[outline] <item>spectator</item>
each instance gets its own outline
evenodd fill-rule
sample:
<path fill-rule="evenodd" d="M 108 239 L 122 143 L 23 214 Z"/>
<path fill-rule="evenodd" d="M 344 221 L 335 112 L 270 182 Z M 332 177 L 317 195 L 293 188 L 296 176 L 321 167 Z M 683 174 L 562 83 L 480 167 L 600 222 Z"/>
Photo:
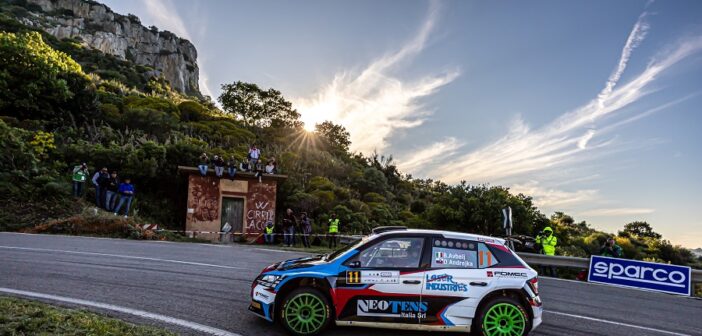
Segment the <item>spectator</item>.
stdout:
<path fill-rule="evenodd" d="M 273 161 L 268 161 L 268 162 L 265 167 L 265 173 L 270 174 L 274 174 L 275 170 L 275 166 Z"/>
<path fill-rule="evenodd" d="M 116 171 L 112 171 L 110 177 L 106 186 L 106 194 L 105 209 L 108 211 L 112 211 L 114 210 L 119 188 L 119 179 Z"/>
<path fill-rule="evenodd" d="M 267 244 L 273 244 L 274 242 L 274 225 L 272 220 L 268 220 L 265 227 L 264 242 Z"/>
<path fill-rule="evenodd" d="M 311 234 L 312 230 L 311 222 L 306 213 L 303 212 L 301 215 L 300 223 L 302 235 L 302 240 L 303 246 L 309 248 L 311 247 L 309 239 L 309 235 Z"/>
<path fill-rule="evenodd" d="M 616 258 L 621 258 L 623 257 L 623 253 L 622 248 L 618 245 L 616 243 L 615 239 L 611 237 L 607 239 L 607 240 L 600 250 L 600 255 L 603 256 L 611 257 Z"/>
<path fill-rule="evenodd" d="M 248 157 L 250 162 L 250 166 L 255 168 L 260 158 L 260 150 L 257 148 L 255 143 L 251 145 L 251 146 L 248 153 Z"/>
<path fill-rule="evenodd" d="M 88 168 L 86 163 L 82 163 L 82 164 L 74 167 L 73 170 L 72 180 L 73 184 L 73 196 L 78 197 L 82 197 L 85 182 L 89 173 Z"/>
<path fill-rule="evenodd" d="M 103 181 L 104 178 L 109 178 L 108 171 L 107 167 L 103 167 L 100 171 L 98 171 L 94 174 L 92 178 L 92 182 L 95 187 L 96 197 L 96 206 L 99 207 L 104 208 L 104 198 L 105 194 L 103 189 L 100 185 L 100 181 Z"/>
<path fill-rule="evenodd" d="M 213 161 L 216 176 L 218 177 L 222 177 L 224 170 L 225 162 L 223 158 L 218 156 L 219 155 L 215 155 Z"/>
<path fill-rule="evenodd" d="M 100 201 L 102 206 L 105 210 L 109 211 L 109 209 L 107 201 L 107 189 L 109 185 L 110 181 L 110 175 L 107 171 L 106 168 L 104 172 L 105 173 L 101 173 L 97 181 L 100 188 Z"/>
<path fill-rule="evenodd" d="M 255 178 L 256 176 L 259 180 L 259 183 L 262 182 L 262 176 L 264 169 L 263 163 L 259 161 L 256 165 L 255 168 Z"/>
<path fill-rule="evenodd" d="M 206 176 L 207 174 L 208 169 L 210 161 L 209 158 L 206 153 L 201 153 L 203 154 L 199 157 L 199 161 L 198 168 L 202 176 Z"/>
<path fill-rule="evenodd" d="M 125 178 L 123 183 L 120 184 L 118 191 L 120 195 L 120 200 L 114 213 L 115 216 L 119 215 L 119 212 L 123 204 L 126 202 L 126 207 L 124 215 L 124 218 L 128 218 L 128 215 L 130 208 L 134 195 L 134 187 L 131 183 L 131 178 Z"/>
<path fill-rule="evenodd" d="M 296 223 L 294 215 L 292 210 L 288 208 L 283 218 L 284 243 L 286 246 L 290 247 L 294 245 L 294 239 L 295 229 Z"/>
<path fill-rule="evenodd" d="M 539 233 L 536 238 L 536 243 L 541 245 L 540 253 L 542 254 L 554 256 L 555 254 L 557 242 L 557 239 L 553 233 L 552 227 L 546 227 L 543 231 Z M 557 275 L 557 271 L 555 266 L 547 267 L 541 269 L 543 274 L 549 273 L 549 276 L 556 277 Z"/>
<path fill-rule="evenodd" d="M 229 160 L 227 162 L 228 173 L 230 177 L 230 179 L 233 179 L 235 176 L 237 169 L 237 161 L 235 157 L 233 156 L 231 156 Z"/>
<path fill-rule="evenodd" d="M 331 217 L 329 220 L 328 234 L 329 232 L 329 248 L 332 248 L 332 245 L 335 249 L 337 246 L 337 235 L 339 231 L 339 226 L 340 222 L 335 213 L 331 213 Z"/>
<path fill-rule="evenodd" d="M 241 162 L 239 166 L 240 170 L 240 171 L 245 172 L 249 172 L 251 170 L 249 162 L 244 160 L 244 161 Z"/>

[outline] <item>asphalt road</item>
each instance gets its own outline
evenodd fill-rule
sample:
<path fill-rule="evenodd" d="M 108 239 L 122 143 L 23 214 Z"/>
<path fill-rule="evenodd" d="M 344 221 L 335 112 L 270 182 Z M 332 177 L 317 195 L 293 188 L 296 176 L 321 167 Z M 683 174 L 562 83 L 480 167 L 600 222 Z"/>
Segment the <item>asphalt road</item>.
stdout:
<path fill-rule="evenodd" d="M 267 264 L 302 255 L 298 253 L 285 252 L 240 245 L 217 245 L 139 241 L 77 237 L 0 233 L 0 288 L 19 290 L 112 305 L 157 314 L 243 335 L 284 335 L 282 328 L 267 323 L 247 311 L 251 281 Z M 546 312 L 543 324 L 531 335 L 702 335 L 702 300 L 578 282 L 541 278 L 540 289 Z M 91 309 L 138 323 L 160 325 L 186 335 L 208 334 L 184 327 L 107 308 L 87 307 Z M 368 334 L 369 329 L 336 328 L 334 335 L 356 335 L 361 331 Z M 375 336 L 398 335 L 397 331 L 373 330 Z M 403 335 L 431 335 L 419 332 L 402 332 Z M 64 302 L 58 304 L 72 306 L 77 304 Z M 41 301 L 56 302 L 45 298 Z"/>

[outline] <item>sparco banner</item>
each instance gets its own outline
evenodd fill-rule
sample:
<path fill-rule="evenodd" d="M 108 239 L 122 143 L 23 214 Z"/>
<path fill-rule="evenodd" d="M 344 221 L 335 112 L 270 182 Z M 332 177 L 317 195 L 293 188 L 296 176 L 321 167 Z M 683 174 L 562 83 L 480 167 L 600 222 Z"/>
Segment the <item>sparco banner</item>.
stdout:
<path fill-rule="evenodd" d="M 682 266 L 614 258 L 598 256 L 592 256 L 590 262 L 588 281 L 593 282 L 644 289 L 668 293 L 686 295 L 690 296 L 691 290 L 691 268 Z"/>

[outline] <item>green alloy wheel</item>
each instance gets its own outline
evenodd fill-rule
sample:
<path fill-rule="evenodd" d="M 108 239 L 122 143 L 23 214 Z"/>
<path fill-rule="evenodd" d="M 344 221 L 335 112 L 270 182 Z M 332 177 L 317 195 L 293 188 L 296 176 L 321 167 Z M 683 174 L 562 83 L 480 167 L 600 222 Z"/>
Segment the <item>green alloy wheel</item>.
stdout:
<path fill-rule="evenodd" d="M 511 297 L 499 297 L 491 300 L 485 304 L 476 321 L 480 321 L 478 334 L 485 336 L 522 336 L 527 335 L 531 328 L 531 321 L 519 301 Z"/>
<path fill-rule="evenodd" d="M 310 288 L 302 288 L 292 292 L 285 298 L 284 303 L 281 309 L 281 318 L 284 325 L 290 332 L 296 335 L 313 335 L 317 334 L 325 328 L 329 321 L 329 305 L 327 299 L 317 290 Z"/>

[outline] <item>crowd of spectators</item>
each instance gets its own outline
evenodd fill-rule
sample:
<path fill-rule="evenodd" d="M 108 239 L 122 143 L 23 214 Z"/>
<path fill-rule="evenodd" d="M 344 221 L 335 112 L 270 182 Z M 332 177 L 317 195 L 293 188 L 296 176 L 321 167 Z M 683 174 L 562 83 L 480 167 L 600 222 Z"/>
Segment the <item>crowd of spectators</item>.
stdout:
<path fill-rule="evenodd" d="M 288 247 L 294 246 L 296 242 L 296 236 L 300 238 L 301 243 L 303 247 L 310 248 L 312 244 L 311 240 L 313 232 L 312 219 L 308 217 L 307 213 L 303 212 L 298 215 L 295 214 L 293 210 L 288 208 L 283 216 L 282 225 L 283 238 L 282 243 Z M 329 248 L 337 247 L 338 233 L 341 224 L 335 213 L 332 213 L 327 224 L 327 235 Z M 275 244 L 275 226 L 273 221 L 269 220 L 264 227 L 264 242 L 267 244 Z"/>
<path fill-rule="evenodd" d="M 277 164 L 275 158 L 268 160 L 265 165 L 261 159 L 261 151 L 253 143 L 249 149 L 246 160 L 239 161 L 234 155 L 227 159 L 219 155 L 215 155 L 211 158 L 205 153 L 201 154 L 198 161 L 198 168 L 202 176 L 206 176 L 209 169 L 213 166 L 216 177 L 223 177 L 226 168 L 229 178 L 233 179 L 237 172 L 247 172 L 254 173 L 260 182 L 262 174 L 278 174 Z"/>
<path fill-rule="evenodd" d="M 105 167 L 95 172 L 90 180 L 95 190 L 95 205 L 100 208 L 113 213 L 116 216 L 120 214 L 122 207 L 126 205 L 124 212 L 124 218 L 128 218 L 130 208 L 135 195 L 135 189 L 129 177 L 120 179 L 116 170 L 109 172 L 108 167 Z M 89 175 L 89 170 L 86 163 L 73 167 L 72 180 L 72 186 L 73 196 L 79 198 L 84 197 L 85 185 Z"/>

